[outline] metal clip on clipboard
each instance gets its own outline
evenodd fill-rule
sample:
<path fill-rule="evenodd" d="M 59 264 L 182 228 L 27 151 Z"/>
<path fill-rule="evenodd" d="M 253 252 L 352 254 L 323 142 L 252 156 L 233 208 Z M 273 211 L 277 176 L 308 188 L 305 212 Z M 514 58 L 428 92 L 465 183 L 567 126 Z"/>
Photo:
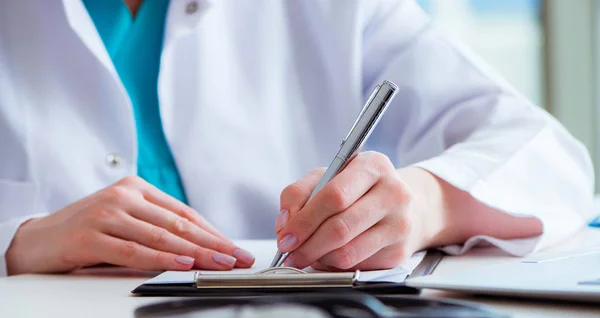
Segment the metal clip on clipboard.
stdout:
<path fill-rule="evenodd" d="M 359 279 L 360 271 L 341 273 L 310 273 L 290 267 L 276 267 L 261 271 L 254 274 L 202 274 L 199 272 L 195 272 L 195 287 L 199 289 L 277 289 L 302 288 L 334 288 L 347 287 L 352 288 L 355 282 Z"/>

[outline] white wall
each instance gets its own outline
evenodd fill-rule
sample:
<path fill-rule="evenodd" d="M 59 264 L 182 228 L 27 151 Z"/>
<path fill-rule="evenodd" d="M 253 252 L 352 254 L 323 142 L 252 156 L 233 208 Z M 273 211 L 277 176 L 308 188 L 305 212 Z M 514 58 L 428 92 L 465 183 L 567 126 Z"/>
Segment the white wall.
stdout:
<path fill-rule="evenodd" d="M 454 37 L 459 39 L 463 42 L 500 72 L 504 77 L 522 93 L 538 105 L 545 105 L 544 99 L 543 28 L 537 16 L 531 14 L 531 10 L 523 11 L 516 7 L 514 11 L 491 12 L 483 14 L 474 10 L 467 0 L 430 0 L 426 7 L 428 12 L 442 28 Z M 491 1 L 503 1 L 501 0 L 487 0 Z"/>

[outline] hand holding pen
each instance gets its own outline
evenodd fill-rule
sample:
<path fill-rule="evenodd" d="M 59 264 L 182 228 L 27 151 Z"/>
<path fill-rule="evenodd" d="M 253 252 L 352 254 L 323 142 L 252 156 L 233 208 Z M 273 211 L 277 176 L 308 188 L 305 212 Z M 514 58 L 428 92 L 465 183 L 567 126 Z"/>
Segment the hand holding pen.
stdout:
<path fill-rule="evenodd" d="M 284 189 L 281 195 L 281 212 L 276 223 L 277 240 L 279 250 L 271 266 L 284 265 L 301 268 L 309 266 L 323 270 L 373 269 L 390 268 L 396 266 L 421 246 L 411 240 L 416 217 L 411 208 L 412 196 L 411 191 L 387 156 L 376 152 L 357 153 L 383 114 L 397 90 L 393 83 L 386 81 L 375 89 L 347 136 L 342 142 L 338 153 L 328 168 L 315 170 L 300 180 Z M 401 173 L 411 174 L 410 169 Z"/>

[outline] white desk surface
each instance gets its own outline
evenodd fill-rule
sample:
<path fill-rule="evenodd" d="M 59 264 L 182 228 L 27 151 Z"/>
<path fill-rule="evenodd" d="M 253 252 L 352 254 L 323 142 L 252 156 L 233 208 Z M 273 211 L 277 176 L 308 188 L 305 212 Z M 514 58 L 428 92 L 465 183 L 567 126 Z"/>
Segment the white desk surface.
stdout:
<path fill-rule="evenodd" d="M 23 275 L 4 278 L 0 278 L 0 317 L 33 317 L 37 316 L 58 317 L 132 317 L 136 307 L 168 299 L 164 297 L 137 297 L 130 295 L 130 291 L 153 275 L 152 273 L 117 268 L 110 270 L 102 269 L 88 270 L 66 275 Z M 424 290 L 423 295 L 433 297 L 445 297 L 478 302 L 515 317 L 600 317 L 600 305 L 538 301 L 471 296 L 430 290 Z M 477 249 L 464 256 L 456 257 L 445 257 L 436 270 L 433 275 L 443 275 L 472 266 L 491 263 L 507 257 L 491 249 Z M 585 246 L 598 246 L 600 242 L 600 230 L 586 230 L 556 246 L 537 254 L 556 253 L 575 247 L 578 249 Z"/>

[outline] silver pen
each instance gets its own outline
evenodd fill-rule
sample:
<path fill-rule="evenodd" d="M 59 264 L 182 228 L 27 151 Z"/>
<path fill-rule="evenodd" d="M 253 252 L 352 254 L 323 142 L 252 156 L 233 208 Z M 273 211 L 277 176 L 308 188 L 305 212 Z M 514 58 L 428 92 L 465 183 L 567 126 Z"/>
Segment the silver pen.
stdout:
<path fill-rule="evenodd" d="M 342 141 L 338 152 L 308 199 L 310 200 L 351 161 L 365 142 L 381 118 L 399 88 L 393 83 L 386 80 L 380 85 L 376 86 L 374 90 L 365 104 L 348 134 Z M 271 267 L 281 267 L 288 256 L 289 252 L 283 253 L 278 250 L 271 264 Z"/>

